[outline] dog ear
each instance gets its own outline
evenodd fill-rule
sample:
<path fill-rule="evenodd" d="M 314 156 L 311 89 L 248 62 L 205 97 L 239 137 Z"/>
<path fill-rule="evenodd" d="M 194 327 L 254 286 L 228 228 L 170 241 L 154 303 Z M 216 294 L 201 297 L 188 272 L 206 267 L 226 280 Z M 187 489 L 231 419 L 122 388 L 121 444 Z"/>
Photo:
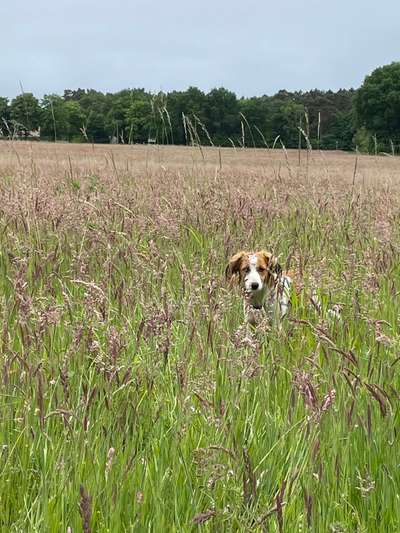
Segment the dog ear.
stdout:
<path fill-rule="evenodd" d="M 226 268 L 225 272 L 226 280 L 231 281 L 234 275 L 238 273 L 240 269 L 240 265 L 243 258 L 246 254 L 244 251 L 241 251 L 232 256 Z"/>
<path fill-rule="evenodd" d="M 275 256 L 271 253 L 266 251 L 267 250 L 262 250 L 261 253 L 263 254 L 267 264 L 269 272 L 275 276 L 278 277 L 282 274 L 282 268 L 278 261 L 277 257 Z"/>

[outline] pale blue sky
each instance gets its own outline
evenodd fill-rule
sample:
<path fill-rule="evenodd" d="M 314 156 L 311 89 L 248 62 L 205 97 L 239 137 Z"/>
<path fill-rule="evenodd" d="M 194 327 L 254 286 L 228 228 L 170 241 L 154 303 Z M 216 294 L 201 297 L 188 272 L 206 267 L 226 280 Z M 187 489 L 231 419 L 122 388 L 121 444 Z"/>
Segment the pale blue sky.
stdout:
<path fill-rule="evenodd" d="M 282 88 L 290 90 L 331 89 L 358 87 L 366 75 L 378 66 L 400 59 L 400 2 L 396 0 L 339 0 L 328 2 L 313 0 L 263 0 L 203 0 L 196 2 L 173 0 L 28 0 L 1 0 L 0 11 L 2 43 L 0 66 L 0 96 L 12 97 L 20 92 L 20 81 L 24 89 L 40 97 L 45 93 L 61 93 L 66 88 L 91 88 L 112 92 L 129 87 L 142 87 L 152 91 L 177 89 L 182 90 L 193 84 L 206 91 L 217 86 L 224 86 L 240 95 L 272 94 Z"/>

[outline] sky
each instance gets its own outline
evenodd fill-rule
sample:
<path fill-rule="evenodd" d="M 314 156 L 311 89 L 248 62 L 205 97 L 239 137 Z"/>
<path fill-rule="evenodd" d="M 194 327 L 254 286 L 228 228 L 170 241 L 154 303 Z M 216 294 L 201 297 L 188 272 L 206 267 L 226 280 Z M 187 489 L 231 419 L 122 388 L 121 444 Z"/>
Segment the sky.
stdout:
<path fill-rule="evenodd" d="M 400 59 L 400 0 L 332 0 L 328 2 L 320 0 L 201 0 L 197 1 L 167 0 L 0 0 L 0 12 L 2 43 L 0 59 L 0 95 L 12 98 L 22 91 L 32 92 L 38 97 L 53 93 L 62 94 L 64 89 L 91 88 L 107 92 L 138 87 L 151 91 L 185 90 L 188 86 L 196 86 L 205 91 L 222 86 L 241 96 L 272 95 L 281 89 L 292 90 L 358 88 L 366 75 L 379 66 Z"/>

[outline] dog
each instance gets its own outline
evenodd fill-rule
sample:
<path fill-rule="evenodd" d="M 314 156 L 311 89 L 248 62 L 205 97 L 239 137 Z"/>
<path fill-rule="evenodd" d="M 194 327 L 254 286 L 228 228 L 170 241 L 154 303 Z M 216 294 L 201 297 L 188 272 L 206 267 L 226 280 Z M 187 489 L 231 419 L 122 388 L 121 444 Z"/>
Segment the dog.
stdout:
<path fill-rule="evenodd" d="M 292 278 L 288 272 L 283 272 L 277 258 L 270 252 L 263 250 L 256 252 L 249 252 L 241 251 L 232 256 L 226 268 L 226 278 L 230 283 L 237 278 L 244 291 L 244 312 L 246 321 L 253 325 L 257 324 L 260 313 L 265 314 L 270 322 L 279 321 L 286 316 L 289 311 L 292 287 Z"/>

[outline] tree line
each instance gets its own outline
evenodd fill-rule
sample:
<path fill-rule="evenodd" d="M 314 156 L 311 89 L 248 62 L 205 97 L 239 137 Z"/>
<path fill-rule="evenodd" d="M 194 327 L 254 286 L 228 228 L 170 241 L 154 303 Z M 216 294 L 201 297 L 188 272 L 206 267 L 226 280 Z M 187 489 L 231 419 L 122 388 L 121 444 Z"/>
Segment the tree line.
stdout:
<path fill-rule="evenodd" d="M 105 93 L 91 89 L 65 90 L 62 96 L 55 94 L 46 95 L 40 100 L 31 93 L 24 93 L 11 100 L 0 96 L 0 135 L 4 138 L 27 138 L 40 129 L 40 139 L 56 141 L 107 143 L 118 143 L 207 144 L 222 146 L 278 147 L 295 148 L 299 146 L 327 149 L 398 152 L 400 141 L 400 63 L 393 63 L 374 70 L 358 90 L 323 91 L 319 90 L 290 92 L 282 90 L 272 96 L 238 98 L 235 93 L 223 88 L 217 88 L 206 93 L 195 87 L 190 87 L 185 91 L 153 94 L 142 89 L 127 89 L 114 93 Z"/>

